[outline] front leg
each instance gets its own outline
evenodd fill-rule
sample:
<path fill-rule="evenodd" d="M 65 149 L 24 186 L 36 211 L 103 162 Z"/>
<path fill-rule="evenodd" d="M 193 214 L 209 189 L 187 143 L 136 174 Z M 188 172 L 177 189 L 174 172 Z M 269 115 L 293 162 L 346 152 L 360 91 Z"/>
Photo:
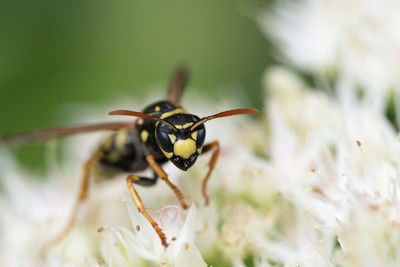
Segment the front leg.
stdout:
<path fill-rule="evenodd" d="M 126 180 L 127 182 L 127 186 L 130 191 L 133 200 L 138 210 L 149 222 L 158 235 L 160 239 L 162 244 L 165 248 L 168 247 L 168 243 L 167 243 L 165 234 L 155 221 L 152 219 L 146 211 L 146 209 L 140 197 L 134 187 L 133 183 L 140 183 L 140 181 L 147 178 L 145 178 L 134 175 L 129 175 Z"/>
<path fill-rule="evenodd" d="M 160 178 L 166 182 L 169 187 L 173 190 L 179 201 L 183 209 L 187 209 L 188 207 L 189 206 L 185 203 L 184 198 L 182 194 L 178 188 L 173 184 L 169 181 L 168 176 L 158 163 L 156 161 L 153 155 L 150 154 L 146 156 L 146 159 L 149 164 L 151 167 Z"/>
<path fill-rule="evenodd" d="M 203 147 L 203 153 L 205 153 L 208 151 L 209 151 L 214 148 L 215 149 L 212 154 L 211 158 L 208 165 L 209 165 L 209 169 L 208 172 L 203 180 L 202 185 L 202 194 L 205 200 L 205 205 L 208 205 L 209 201 L 209 198 L 206 192 L 206 186 L 210 176 L 214 168 L 218 158 L 220 150 L 220 146 L 218 141 L 214 141 L 208 144 Z"/>

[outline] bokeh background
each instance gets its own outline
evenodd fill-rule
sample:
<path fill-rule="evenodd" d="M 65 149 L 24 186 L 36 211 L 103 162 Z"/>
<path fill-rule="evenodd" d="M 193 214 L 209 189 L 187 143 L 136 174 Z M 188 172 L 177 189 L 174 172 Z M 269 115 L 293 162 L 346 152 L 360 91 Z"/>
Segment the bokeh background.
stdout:
<path fill-rule="evenodd" d="M 187 1 L 181 0 L 159 1 L 78 1 L 56 2 L 47 0 L 33 1 L 17 1 L 2 1 L 0 11 L 0 112 L 1 116 L 0 135 L 50 127 L 63 124 L 59 110 L 67 103 L 104 104 L 127 95 L 141 99 L 150 94 L 159 94 L 161 99 L 165 94 L 164 88 L 169 80 L 172 72 L 178 64 L 186 64 L 190 70 L 190 89 L 196 90 L 212 99 L 220 99 L 227 95 L 241 103 L 261 108 L 261 76 L 272 59 L 273 50 L 254 19 L 249 14 L 252 8 L 266 6 L 268 2 L 223 0 L 219 1 Z M 29 167 L 40 168 L 43 150 L 43 145 L 33 144 L 14 150 L 20 161 Z M 154 88 L 159 88 L 160 92 L 154 92 Z M 131 107 L 139 110 L 144 107 Z"/>

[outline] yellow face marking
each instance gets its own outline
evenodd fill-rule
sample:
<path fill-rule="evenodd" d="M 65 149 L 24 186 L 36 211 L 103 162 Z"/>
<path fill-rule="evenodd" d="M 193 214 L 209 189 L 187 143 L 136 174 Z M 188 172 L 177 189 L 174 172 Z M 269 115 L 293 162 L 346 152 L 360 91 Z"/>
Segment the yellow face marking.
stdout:
<path fill-rule="evenodd" d="M 143 120 L 142 118 L 139 118 L 137 122 L 138 122 L 139 125 L 142 125 L 144 121 Z"/>
<path fill-rule="evenodd" d="M 183 129 L 188 128 L 194 124 L 192 122 L 188 122 L 190 123 L 187 123 L 183 125 L 173 125 L 178 129 Z"/>
<path fill-rule="evenodd" d="M 159 112 L 160 111 L 160 107 L 158 106 L 156 106 L 155 109 L 156 112 Z"/>
<path fill-rule="evenodd" d="M 193 139 L 189 138 L 183 140 L 182 139 L 175 142 L 173 149 L 175 155 L 179 156 L 185 159 L 187 159 L 193 154 L 196 152 L 196 143 Z"/>
<path fill-rule="evenodd" d="M 197 149 L 197 153 L 200 155 L 202 152 L 202 148 L 204 147 L 201 147 Z"/>
<path fill-rule="evenodd" d="M 175 108 L 177 109 L 174 109 L 168 112 L 164 113 L 163 114 L 160 118 L 160 119 L 164 119 L 168 117 L 178 113 L 187 114 L 187 113 L 184 109 L 180 108 Z"/>
<path fill-rule="evenodd" d="M 175 140 L 176 140 L 176 136 L 172 134 L 168 134 L 168 136 L 172 144 L 174 144 Z"/>
<path fill-rule="evenodd" d="M 162 148 L 160 145 L 160 149 L 167 159 L 169 159 L 173 156 L 173 152 L 168 152 L 163 149 Z"/>
<path fill-rule="evenodd" d="M 198 131 L 195 131 L 191 133 L 192 140 L 193 138 L 196 142 L 197 139 Z"/>
<path fill-rule="evenodd" d="M 146 142 L 148 138 L 149 134 L 146 130 L 143 130 L 141 133 L 141 138 L 142 142 Z"/>

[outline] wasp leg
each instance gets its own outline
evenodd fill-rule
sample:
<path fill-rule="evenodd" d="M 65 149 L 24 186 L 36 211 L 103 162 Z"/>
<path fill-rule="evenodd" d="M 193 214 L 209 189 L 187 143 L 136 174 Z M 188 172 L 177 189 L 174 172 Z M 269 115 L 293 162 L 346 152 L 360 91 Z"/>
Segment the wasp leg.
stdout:
<path fill-rule="evenodd" d="M 46 243 L 42 249 L 42 255 L 45 259 L 47 251 L 62 241 L 66 237 L 73 227 L 76 221 L 80 206 L 85 199 L 87 198 L 89 185 L 89 179 L 90 177 L 92 164 L 98 161 L 97 157 L 93 157 L 85 162 L 80 187 L 79 194 L 77 199 L 73 207 L 71 214 L 67 223 L 64 227 L 62 231 L 58 233 L 55 237 Z"/>
<path fill-rule="evenodd" d="M 158 179 L 158 177 L 155 172 L 153 178 L 149 178 L 140 176 L 137 176 L 141 179 L 134 181 L 135 184 L 138 184 L 142 186 L 154 186 L 152 185 L 156 184 L 156 183 Z"/>
<path fill-rule="evenodd" d="M 143 214 L 145 217 L 150 223 L 160 238 L 161 242 L 164 247 L 168 247 L 168 243 L 166 241 L 166 236 L 156 222 L 150 217 L 146 211 L 146 209 L 140 197 L 135 189 L 133 185 L 133 183 L 137 183 L 141 180 L 143 179 L 143 178 L 133 175 L 129 175 L 127 178 L 127 185 L 136 206 L 139 212 Z"/>
<path fill-rule="evenodd" d="M 167 183 L 168 186 L 173 190 L 179 201 L 183 209 L 187 209 L 188 207 L 189 206 L 185 203 L 183 195 L 177 187 L 173 184 L 172 184 L 168 178 L 168 176 L 158 163 L 155 160 L 153 155 L 147 155 L 146 158 L 149 164 L 158 176 Z"/>
<path fill-rule="evenodd" d="M 214 148 L 216 148 L 215 149 L 212 154 L 211 158 L 208 165 L 209 165 L 209 169 L 208 172 L 203 180 L 202 185 L 202 194 L 205 200 L 205 205 L 208 205 L 209 201 L 209 198 L 206 192 L 206 186 L 212 172 L 214 168 L 218 158 L 220 150 L 220 146 L 218 141 L 214 141 L 208 144 L 203 147 L 203 152 L 201 153 L 205 153 L 209 151 Z"/>

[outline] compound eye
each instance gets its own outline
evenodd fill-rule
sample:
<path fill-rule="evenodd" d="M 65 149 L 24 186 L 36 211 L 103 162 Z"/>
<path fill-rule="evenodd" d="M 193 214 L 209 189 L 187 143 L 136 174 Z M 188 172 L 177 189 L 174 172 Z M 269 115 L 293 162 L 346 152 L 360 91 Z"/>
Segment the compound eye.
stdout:
<path fill-rule="evenodd" d="M 174 143 L 176 138 L 174 134 L 170 131 L 163 131 L 166 130 L 160 127 L 159 127 L 157 131 L 157 133 L 156 137 L 158 143 L 162 148 L 164 151 L 169 152 L 173 152 L 173 143 Z"/>
<path fill-rule="evenodd" d="M 192 137 L 197 137 L 193 139 L 196 141 L 196 147 L 199 148 L 203 145 L 205 138 L 205 128 L 202 124 L 201 126 L 197 127 L 194 132 L 193 130 Z"/>

